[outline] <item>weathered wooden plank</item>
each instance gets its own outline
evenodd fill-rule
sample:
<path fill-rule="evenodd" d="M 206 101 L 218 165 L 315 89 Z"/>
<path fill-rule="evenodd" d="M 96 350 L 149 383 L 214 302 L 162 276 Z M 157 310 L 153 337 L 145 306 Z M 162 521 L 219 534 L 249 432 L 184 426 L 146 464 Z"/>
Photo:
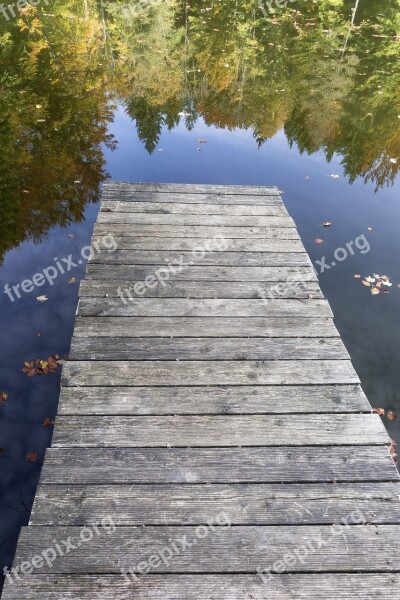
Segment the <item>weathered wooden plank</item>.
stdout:
<path fill-rule="evenodd" d="M 169 225 L 155 224 L 141 225 L 118 223 L 96 223 L 94 230 L 94 235 L 99 236 L 112 235 L 116 236 L 153 237 L 173 238 L 177 237 L 186 238 L 203 238 L 208 239 L 216 237 L 220 238 L 235 239 L 298 239 L 299 235 L 295 227 L 260 227 L 220 226 L 210 223 L 206 226 L 186 226 L 175 224 Z"/>
<path fill-rule="evenodd" d="M 166 281 L 165 285 L 161 285 L 154 288 L 146 288 L 146 296 L 160 298 L 251 298 L 263 298 L 269 302 L 277 299 L 294 298 L 307 298 L 311 296 L 315 299 L 324 298 L 317 282 L 313 281 L 290 281 L 286 283 L 268 282 L 203 282 L 199 286 L 198 282 L 186 281 Z M 97 280 L 89 279 L 81 282 L 80 289 L 80 297 L 119 297 L 122 291 L 130 289 L 131 296 L 136 296 L 132 281 L 116 280 Z"/>
<path fill-rule="evenodd" d="M 257 215 L 262 216 L 271 216 L 278 217 L 289 216 L 283 204 L 279 205 L 262 204 L 250 205 L 225 205 L 209 203 L 195 204 L 180 203 L 175 199 L 169 203 L 145 202 L 138 201 L 132 202 L 122 200 L 111 200 L 103 199 L 101 206 L 101 212 L 137 213 L 162 214 L 193 215 L 197 214 L 200 215 L 253 216 Z"/>
<path fill-rule="evenodd" d="M 335 414 L 331 415 L 315 414 L 311 419 L 309 415 L 297 415 L 296 418 L 278 415 L 238 415 L 144 416 L 85 416 L 81 415 L 61 416 L 57 418 L 52 443 L 53 447 L 157 447 L 166 446 L 177 447 L 254 446 L 357 445 L 389 444 L 389 438 L 380 418 L 374 414 Z"/>
<path fill-rule="evenodd" d="M 134 224 L 186 226 L 253 227 L 280 228 L 289 228 L 294 227 L 294 222 L 290 217 L 286 216 L 282 217 L 252 216 L 201 215 L 179 214 L 165 214 L 155 213 L 151 214 L 143 213 L 127 213 L 99 212 L 97 222 L 104 224 Z"/>
<path fill-rule="evenodd" d="M 338 484 L 280 484 L 182 485 L 174 484 L 95 486 L 80 485 L 72 486 L 39 486 L 30 520 L 31 525 L 62 525 L 85 526 L 111 516 L 115 525 L 193 525 L 206 524 L 212 515 L 216 515 L 222 508 L 232 524 L 269 525 L 329 524 L 340 523 L 343 518 L 356 510 L 361 512 L 367 524 L 397 524 L 400 519 L 400 483 L 366 483 Z"/>
<path fill-rule="evenodd" d="M 262 299 L 164 299 L 135 298 L 131 299 L 127 297 L 122 298 L 83 298 L 79 300 L 78 316 L 111 316 L 154 317 L 265 317 L 293 317 L 302 318 L 311 317 L 320 318 L 333 316 L 328 301 L 321 299 L 292 299 L 276 300 L 272 302 L 266 302 Z M 190 335 L 190 320 L 186 324 Z"/>
<path fill-rule="evenodd" d="M 145 237 L 127 236 L 115 236 L 114 239 L 118 249 L 123 250 L 127 250 L 174 251 L 192 251 L 200 246 L 202 250 L 210 249 L 214 253 L 222 252 L 225 245 L 230 249 L 228 251 L 246 253 L 259 252 L 304 253 L 305 249 L 300 239 L 277 239 L 279 238 L 241 239 L 214 238 L 198 240 L 200 238 L 164 237 Z M 102 250 L 102 236 L 93 236 L 92 245 L 96 249 L 96 245 Z"/>
<path fill-rule="evenodd" d="M 206 530 L 206 536 L 200 537 L 197 528 L 188 525 L 184 530 L 177 526 L 116 527 L 111 535 L 110 526 L 106 530 L 101 527 L 90 542 L 82 543 L 81 527 L 22 527 L 14 565 L 20 564 L 35 555 L 39 555 L 54 544 L 53 540 L 70 540 L 73 550 L 56 560 L 51 566 L 44 564 L 41 573 L 77 573 L 84 574 L 123 573 L 126 569 L 138 574 L 138 564 L 156 554 L 159 560 L 154 562 L 151 572 L 192 573 L 255 573 L 258 568 L 268 568 L 288 554 L 295 557 L 286 571 L 295 572 L 370 572 L 372 564 L 375 572 L 400 572 L 400 525 L 352 525 L 339 534 L 338 527 L 322 526 L 241 526 L 229 527 L 221 509 L 216 515 L 211 516 L 213 527 Z M 168 560 L 161 560 L 160 555 L 164 548 L 171 547 L 172 539 L 175 543 L 175 549 L 170 551 Z M 305 547 L 305 538 L 310 546 Z"/>
<path fill-rule="evenodd" d="M 295 281 L 317 281 L 316 275 L 310 266 L 304 267 L 287 267 L 283 266 L 277 267 L 210 267 L 187 265 L 180 263 L 162 264 L 153 266 L 133 265 L 117 265 L 89 263 L 87 269 L 87 278 L 98 279 L 113 279 L 137 281 L 145 281 L 147 277 L 151 278 L 150 288 L 154 283 L 155 277 L 165 281 L 172 279 L 176 281 L 245 281 L 276 282 L 289 285 Z"/>
<path fill-rule="evenodd" d="M 202 338 L 180 338 L 171 340 L 167 338 L 126 338 L 74 337 L 69 355 L 71 360 L 177 360 L 186 361 L 219 360 L 342 360 L 350 358 L 340 338 L 213 338 L 209 340 Z"/>
<path fill-rule="evenodd" d="M 331 385 L 309 386 L 272 386 L 164 387 L 108 387 L 62 388 L 59 409 L 59 414 L 129 415 L 222 414 L 246 414 L 327 413 L 370 412 L 370 405 L 359 385 Z M 77 339 L 75 337 L 74 350 L 75 355 Z M 107 342 L 107 338 L 102 338 L 102 343 Z M 161 339 L 157 339 L 156 343 L 160 345 Z"/>
<path fill-rule="evenodd" d="M 115 191 L 119 193 L 123 191 L 134 192 L 182 193 L 199 194 L 208 193 L 206 194 L 219 195 L 223 194 L 230 195 L 243 195 L 266 196 L 269 194 L 279 195 L 278 189 L 274 186 L 249 186 L 201 184 L 186 184 L 164 183 L 136 182 L 109 182 L 104 184 L 104 195 L 111 191 Z"/>
<path fill-rule="evenodd" d="M 222 194 L 204 193 L 160 192 L 132 191 L 126 189 L 121 191 L 115 190 L 105 190 L 102 195 L 103 201 L 111 202 L 112 201 L 137 202 L 166 203 L 177 202 L 181 204 L 189 204 L 193 205 L 200 204 L 212 204 L 217 206 L 248 205 L 252 206 L 256 205 L 261 206 L 283 206 L 282 200 L 277 192 L 268 192 L 264 196 L 245 194 Z"/>
<path fill-rule="evenodd" d="M 394 599 L 400 586 L 400 575 L 396 573 L 365 573 L 359 574 L 337 573 L 336 574 L 277 574 L 270 577 L 264 575 L 267 584 L 257 575 L 167 575 L 155 575 L 138 578 L 134 585 L 119 574 L 106 576 L 102 575 L 83 576 L 55 575 L 32 575 L 13 584 L 6 584 L 2 600 L 54 600 L 79 598 L 81 600 L 131 600 L 133 592 L 135 600 L 311 600 L 377 600 Z"/>
<path fill-rule="evenodd" d="M 51 448 L 47 450 L 41 477 L 41 484 L 81 484 L 154 483 L 214 483 L 255 482 L 259 483 L 308 482 L 333 482 L 398 481 L 400 476 L 386 446 L 331 446 L 215 448 Z"/>
<path fill-rule="evenodd" d="M 116 361 L 111 363 L 107 361 L 92 361 L 66 362 L 63 369 L 62 382 L 65 386 L 140 385 L 180 386 L 195 385 L 240 385 L 257 384 L 261 385 L 294 384 L 349 384 L 360 383 L 350 360 L 338 361 L 311 360 L 307 361 L 282 360 L 282 361 L 194 361 L 177 362 L 173 361 Z M 381 422 L 376 414 L 376 420 Z"/>
<path fill-rule="evenodd" d="M 189 337 L 210 337 L 214 338 L 223 337 L 261 337 L 300 338 L 313 337 L 318 338 L 339 336 L 331 318 L 287 318 L 283 317 L 257 318 L 192 317 L 188 318 L 180 317 L 80 317 L 76 318 L 74 333 L 76 337 L 135 337 Z"/>
<path fill-rule="evenodd" d="M 229 251 L 223 252 L 205 252 L 201 247 L 190 252 L 182 252 L 170 251 L 163 253 L 156 251 L 117 250 L 111 253 L 93 254 L 90 263 L 111 264 L 156 265 L 168 263 L 191 265 L 220 266 L 257 267 L 302 266 L 311 266 L 311 262 L 308 256 L 305 252 L 287 252 L 233 252 Z M 229 250 L 228 245 L 225 249 Z"/>

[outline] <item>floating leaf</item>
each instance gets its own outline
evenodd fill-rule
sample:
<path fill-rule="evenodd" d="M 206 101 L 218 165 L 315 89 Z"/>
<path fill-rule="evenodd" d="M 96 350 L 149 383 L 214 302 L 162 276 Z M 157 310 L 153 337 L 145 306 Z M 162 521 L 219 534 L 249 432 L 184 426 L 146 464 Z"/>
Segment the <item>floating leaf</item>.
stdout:
<path fill-rule="evenodd" d="M 44 419 L 43 418 L 42 425 L 45 427 L 49 426 L 54 425 L 55 421 L 53 418 L 49 417 L 48 417 Z"/>
<path fill-rule="evenodd" d="M 397 414 L 393 411 L 389 411 L 386 416 L 389 420 L 393 421 L 397 419 Z"/>
<path fill-rule="evenodd" d="M 376 279 L 376 277 L 372 278 L 374 277 L 367 276 L 366 278 L 365 276 L 365 280 L 370 283 L 375 283 Z"/>
<path fill-rule="evenodd" d="M 8 394 L 4 392 L 0 392 L 0 402 L 3 402 L 7 400 L 8 398 Z"/>
<path fill-rule="evenodd" d="M 381 416 L 384 416 L 385 414 L 385 409 L 383 408 L 373 408 L 372 411 L 372 413 L 375 413 Z"/>
<path fill-rule="evenodd" d="M 323 244 L 324 242 L 324 240 L 320 238 L 316 238 L 315 240 L 314 238 L 314 242 L 317 244 Z"/>
<path fill-rule="evenodd" d="M 323 224 L 324 227 L 329 227 L 333 224 L 332 223 L 328 221 L 324 221 Z"/>
<path fill-rule="evenodd" d="M 364 285 L 368 287 L 371 287 L 371 285 L 368 281 L 364 280 L 362 281 L 363 285 Z"/>
<path fill-rule="evenodd" d="M 76 277 L 72 276 L 68 278 L 68 284 L 74 284 L 76 281 Z"/>
<path fill-rule="evenodd" d="M 25 459 L 26 461 L 31 462 L 36 462 L 38 459 L 38 453 L 34 452 L 29 452 L 31 453 L 26 454 Z"/>
<path fill-rule="evenodd" d="M 355 273 L 354 278 L 359 279 L 361 278 L 361 275 L 357 274 L 356 275 Z"/>
<path fill-rule="evenodd" d="M 47 301 L 48 299 L 47 295 L 41 295 L 36 298 L 38 300 L 36 301 L 42 302 L 42 303 Z"/>
<path fill-rule="evenodd" d="M 67 235 L 68 238 L 73 239 L 77 237 L 77 234 L 75 233 L 71 233 Z"/>
<path fill-rule="evenodd" d="M 378 295 L 380 293 L 379 289 L 375 287 L 376 288 L 372 288 L 371 290 L 371 294 L 374 295 Z"/>

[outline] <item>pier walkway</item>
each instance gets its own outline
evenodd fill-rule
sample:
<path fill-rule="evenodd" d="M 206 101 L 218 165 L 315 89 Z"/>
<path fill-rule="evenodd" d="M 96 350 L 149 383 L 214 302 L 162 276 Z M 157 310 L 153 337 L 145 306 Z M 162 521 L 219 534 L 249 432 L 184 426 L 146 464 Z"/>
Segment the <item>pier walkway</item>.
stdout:
<path fill-rule="evenodd" d="M 52 446 L 48 449 L 30 523 L 21 531 L 13 572 L 4 586 L 3 600 L 384 600 L 400 598 L 400 478 L 388 450 L 390 440 L 378 415 L 374 414 L 362 390 L 302 242 L 276 188 L 192 185 L 109 183 L 105 187 L 92 242 L 102 249 L 105 236 L 113 236 L 118 249 L 95 251 L 82 284 L 70 359 L 63 367 L 61 399 Z"/>

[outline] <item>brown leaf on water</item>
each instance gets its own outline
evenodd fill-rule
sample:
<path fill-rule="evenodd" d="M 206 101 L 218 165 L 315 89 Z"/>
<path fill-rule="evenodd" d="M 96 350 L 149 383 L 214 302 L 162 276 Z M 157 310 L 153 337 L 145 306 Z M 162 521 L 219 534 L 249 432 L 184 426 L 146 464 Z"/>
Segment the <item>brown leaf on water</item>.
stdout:
<path fill-rule="evenodd" d="M 324 240 L 320 238 L 315 238 L 314 241 L 316 244 L 323 244 L 324 242 Z"/>
<path fill-rule="evenodd" d="M 379 289 L 375 287 L 376 288 L 372 288 L 371 290 L 371 294 L 374 295 L 380 294 L 380 293 Z"/>
<path fill-rule="evenodd" d="M 4 392 L 0 392 L 0 402 L 5 402 L 8 398 L 8 394 Z"/>
<path fill-rule="evenodd" d="M 48 417 L 44 419 L 43 418 L 42 425 L 46 427 L 49 426 L 54 425 L 55 421 L 53 418 L 49 417 Z"/>
<path fill-rule="evenodd" d="M 77 237 L 77 234 L 75 233 L 71 233 L 67 235 L 68 238 L 73 239 Z"/>
<path fill-rule="evenodd" d="M 28 377 L 36 375 L 43 375 L 52 374 L 56 372 L 58 366 L 62 364 L 63 361 L 60 361 L 58 355 L 52 355 L 46 360 L 38 358 L 30 362 L 25 362 L 22 370 Z"/>
<path fill-rule="evenodd" d="M 74 284 L 76 281 L 76 277 L 72 276 L 68 278 L 68 284 Z"/>
<path fill-rule="evenodd" d="M 364 286 L 371 287 L 371 283 L 368 282 L 364 280 L 362 282 Z"/>
<path fill-rule="evenodd" d="M 385 409 L 383 408 L 373 408 L 372 411 L 372 413 L 375 413 L 381 416 L 384 416 L 385 414 Z"/>
<path fill-rule="evenodd" d="M 393 411 L 389 411 L 386 416 L 389 420 L 393 421 L 397 419 L 397 414 Z"/>
<path fill-rule="evenodd" d="M 38 459 L 38 453 L 36 452 L 31 452 L 27 454 L 26 453 L 25 459 L 26 461 L 31 462 L 36 462 Z"/>
<path fill-rule="evenodd" d="M 359 279 L 361 278 L 361 275 L 357 274 L 356 275 L 355 273 L 354 278 Z"/>

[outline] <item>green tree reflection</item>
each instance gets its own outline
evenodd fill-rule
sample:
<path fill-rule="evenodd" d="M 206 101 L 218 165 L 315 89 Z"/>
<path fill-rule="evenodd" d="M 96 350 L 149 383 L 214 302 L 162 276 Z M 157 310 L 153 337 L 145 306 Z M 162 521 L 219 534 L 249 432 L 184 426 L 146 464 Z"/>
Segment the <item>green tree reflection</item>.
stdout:
<path fill-rule="evenodd" d="M 308 154 L 321 150 L 328 160 L 339 153 L 350 183 L 358 177 L 374 182 L 376 188 L 392 183 L 400 166 L 400 74 L 399 63 L 400 35 L 400 1 L 396 0 L 298 0 L 264 15 L 255 0 L 54 0 L 47 6 L 23 8 L 19 19 L 0 22 L 1 69 L 0 74 L 0 139 L 2 150 L 0 161 L 0 209 L 1 229 L 0 254 L 27 238 L 39 241 L 52 225 L 81 220 L 86 203 L 97 199 L 100 185 L 106 176 L 101 146 L 115 143 L 107 135 L 107 126 L 113 115 L 113 103 L 121 103 L 136 122 L 138 134 L 149 154 L 155 150 L 163 127 L 174 128 L 182 119 L 190 129 L 200 115 L 207 124 L 223 128 L 245 128 L 253 130 L 255 142 L 261 145 L 283 128 L 289 142 Z"/>

